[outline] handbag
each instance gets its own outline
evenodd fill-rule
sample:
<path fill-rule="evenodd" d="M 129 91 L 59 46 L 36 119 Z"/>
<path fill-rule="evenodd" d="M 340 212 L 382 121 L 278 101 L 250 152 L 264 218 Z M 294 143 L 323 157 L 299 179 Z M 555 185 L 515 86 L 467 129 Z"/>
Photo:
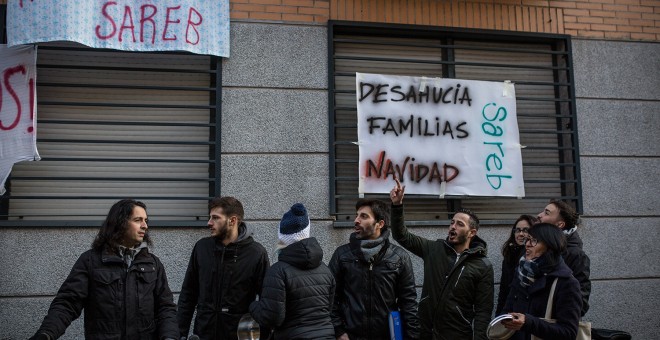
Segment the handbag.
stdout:
<path fill-rule="evenodd" d="M 551 319 L 552 313 L 552 303 L 554 299 L 554 295 L 557 282 L 559 278 L 555 278 L 551 287 L 550 293 L 546 307 L 545 317 L 541 319 L 547 322 L 552 323 L 556 323 L 557 320 Z M 577 334 L 576 340 L 591 340 L 591 322 L 585 321 L 579 321 L 578 329 Z M 532 335 L 530 340 L 543 340 L 540 338 Z"/>

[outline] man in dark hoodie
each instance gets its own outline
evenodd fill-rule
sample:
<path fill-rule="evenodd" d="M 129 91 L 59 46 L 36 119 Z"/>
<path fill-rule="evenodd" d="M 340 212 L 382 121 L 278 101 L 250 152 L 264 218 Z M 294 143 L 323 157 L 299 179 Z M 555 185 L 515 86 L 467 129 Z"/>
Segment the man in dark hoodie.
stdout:
<path fill-rule="evenodd" d="M 419 339 L 419 322 L 417 316 L 417 307 L 415 282 L 411 259 L 405 250 L 389 241 L 389 206 L 384 202 L 376 200 L 359 200 L 356 205 L 355 232 L 351 234 L 349 243 L 341 246 L 335 251 L 329 265 L 337 282 L 337 291 L 332 315 L 336 338 L 340 340 L 380 340 L 391 339 L 388 323 L 389 312 L 396 311 L 400 312 L 403 338 L 408 340 Z"/>
<path fill-rule="evenodd" d="M 210 218 L 207 224 L 211 232 L 211 236 L 199 240 L 194 246 L 179 297 L 177 315 L 180 337 L 184 339 L 188 337 L 191 320 L 196 309 L 196 315 L 193 333 L 203 340 L 228 339 L 233 340 L 237 339 L 237 327 L 241 317 L 248 312 L 249 304 L 255 300 L 262 287 L 263 278 L 269 266 L 268 256 L 264 247 L 253 239 L 253 232 L 243 221 L 244 211 L 241 202 L 232 197 L 221 197 L 212 199 L 209 205 Z"/>
<path fill-rule="evenodd" d="M 267 270 L 259 301 L 251 302 L 250 312 L 255 321 L 262 325 L 273 329 L 273 340 L 335 340 L 330 314 L 335 292 L 335 280 L 327 266 L 322 262 L 323 252 L 316 238 L 310 237 L 311 224 L 305 207 L 297 202 L 284 214 L 279 226 L 277 250 L 279 260 Z M 264 339 L 268 336 L 263 334 L 260 338 Z"/>
<path fill-rule="evenodd" d="M 567 246 L 562 256 L 566 264 L 572 271 L 575 278 L 579 281 L 582 298 L 581 316 L 585 315 L 589 308 L 589 298 L 591 290 L 590 271 L 590 259 L 583 250 L 583 243 L 577 231 L 577 223 L 579 216 L 573 207 L 567 203 L 559 200 L 551 200 L 549 204 L 537 216 L 540 222 L 552 224 L 558 227 L 566 236 Z"/>
<path fill-rule="evenodd" d="M 492 265 L 486 256 L 486 242 L 477 236 L 479 221 L 476 215 L 467 209 L 462 209 L 456 212 L 451 220 L 447 238 L 443 240 L 430 240 L 410 233 L 405 226 L 403 204 L 405 186 L 396 179 L 396 184 L 390 193 L 392 204 L 392 231 L 394 239 L 405 248 L 424 260 L 424 278 L 421 298 L 419 305 L 419 317 L 421 325 L 420 338 L 437 340 L 470 339 L 487 340 L 486 331 L 492 314 L 494 291 L 494 277 Z"/>

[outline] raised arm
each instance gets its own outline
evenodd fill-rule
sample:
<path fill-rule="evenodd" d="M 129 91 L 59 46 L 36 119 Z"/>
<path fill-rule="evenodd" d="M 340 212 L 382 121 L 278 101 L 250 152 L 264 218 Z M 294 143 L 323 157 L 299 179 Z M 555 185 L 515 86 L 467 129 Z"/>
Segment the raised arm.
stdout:
<path fill-rule="evenodd" d="M 392 236 L 401 246 L 418 256 L 423 257 L 426 248 L 430 241 L 422 237 L 410 233 L 405 225 L 403 202 L 403 198 L 405 193 L 405 186 L 402 186 L 398 179 L 394 177 L 396 184 L 389 194 L 392 202 L 391 217 Z"/>

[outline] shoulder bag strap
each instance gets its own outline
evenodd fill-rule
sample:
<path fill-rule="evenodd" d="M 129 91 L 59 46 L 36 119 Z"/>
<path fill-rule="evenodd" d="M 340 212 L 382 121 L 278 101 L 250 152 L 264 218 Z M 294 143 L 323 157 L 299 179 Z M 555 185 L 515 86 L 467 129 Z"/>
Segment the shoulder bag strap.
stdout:
<path fill-rule="evenodd" d="M 555 278 L 551 287 L 551 288 L 546 308 L 545 317 L 547 319 L 551 319 L 552 311 L 552 305 L 553 303 L 555 290 L 558 279 L 559 278 Z"/>

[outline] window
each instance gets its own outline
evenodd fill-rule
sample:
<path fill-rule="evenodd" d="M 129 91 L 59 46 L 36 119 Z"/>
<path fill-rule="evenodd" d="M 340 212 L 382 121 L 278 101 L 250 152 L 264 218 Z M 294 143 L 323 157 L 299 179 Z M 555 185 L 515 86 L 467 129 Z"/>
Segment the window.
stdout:
<path fill-rule="evenodd" d="M 124 197 L 146 201 L 153 225 L 197 225 L 206 220 L 208 199 L 219 193 L 219 131 L 215 123 L 219 122 L 220 84 L 220 58 L 184 53 L 139 53 L 94 49 L 71 43 L 45 43 L 38 46 L 37 77 L 37 147 L 43 160 L 36 162 L 23 162 L 15 164 L 6 186 L 8 191 L 0 200 L 0 225 L 62 226 L 100 224 L 112 203 Z"/>
<path fill-rule="evenodd" d="M 552 197 L 570 201 L 581 212 L 581 191 L 580 187 L 577 130 L 570 44 L 570 37 L 562 35 L 533 34 L 445 28 L 329 21 L 329 74 L 330 164 L 331 212 L 336 218 L 335 226 L 353 226 L 354 203 L 358 197 L 358 162 L 357 131 L 355 88 L 355 72 L 497 81 L 511 80 L 516 86 L 518 122 L 521 142 L 526 195 L 523 199 L 492 197 L 435 197 L 406 195 L 406 216 L 410 225 L 446 225 L 451 213 L 462 207 L 474 210 L 480 217 L 482 224 L 510 224 L 522 213 L 538 213 Z M 387 195 L 370 194 L 369 197 L 389 200 Z"/>

